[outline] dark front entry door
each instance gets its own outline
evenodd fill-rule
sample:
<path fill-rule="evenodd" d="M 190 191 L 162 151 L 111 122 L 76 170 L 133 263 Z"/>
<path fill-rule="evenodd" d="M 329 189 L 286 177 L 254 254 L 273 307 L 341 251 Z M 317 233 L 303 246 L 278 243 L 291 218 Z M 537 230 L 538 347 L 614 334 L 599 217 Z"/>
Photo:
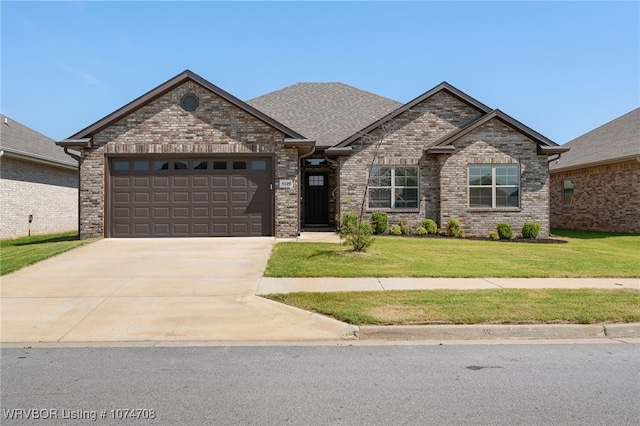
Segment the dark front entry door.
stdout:
<path fill-rule="evenodd" d="M 305 181 L 305 215 L 304 219 L 305 225 L 329 225 L 328 184 L 327 173 L 307 173 Z"/>

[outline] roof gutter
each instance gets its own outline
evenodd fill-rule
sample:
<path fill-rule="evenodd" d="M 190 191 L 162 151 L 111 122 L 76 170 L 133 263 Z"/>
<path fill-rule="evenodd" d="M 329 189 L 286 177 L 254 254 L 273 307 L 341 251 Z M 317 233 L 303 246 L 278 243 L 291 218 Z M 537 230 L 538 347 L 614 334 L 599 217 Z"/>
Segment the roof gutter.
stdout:
<path fill-rule="evenodd" d="M 6 156 L 12 158 L 29 161 L 33 162 L 72 170 L 76 170 L 77 166 L 58 160 L 53 159 L 43 156 L 35 154 L 28 153 L 8 148 L 2 148 L 0 151 L 0 156 Z"/>
<path fill-rule="evenodd" d="M 315 141 L 307 139 L 303 139 L 285 138 L 284 143 L 285 148 L 297 148 L 301 159 L 303 156 L 307 156 L 314 152 L 316 143 Z"/>
<path fill-rule="evenodd" d="M 79 163 L 81 162 L 81 158 L 79 155 L 69 152 L 69 149 L 73 149 L 79 151 L 84 148 L 91 148 L 91 138 L 83 138 L 81 139 L 67 139 L 62 141 L 56 142 L 56 145 L 63 147 L 65 153 L 71 157 Z"/>

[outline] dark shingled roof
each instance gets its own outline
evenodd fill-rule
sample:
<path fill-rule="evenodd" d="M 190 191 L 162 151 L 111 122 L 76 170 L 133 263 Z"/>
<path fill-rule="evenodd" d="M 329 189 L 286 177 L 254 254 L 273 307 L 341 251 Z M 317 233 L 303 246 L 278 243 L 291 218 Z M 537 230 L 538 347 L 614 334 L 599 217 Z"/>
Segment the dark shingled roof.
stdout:
<path fill-rule="evenodd" d="M 550 165 L 551 171 L 558 171 L 586 166 L 591 164 L 602 163 L 634 158 L 640 155 L 640 107 L 591 131 L 563 145 L 572 149 L 568 152 L 563 154 L 556 165 L 554 161 Z"/>
<path fill-rule="evenodd" d="M 33 157 L 38 159 L 77 167 L 77 163 L 69 156 L 65 154 L 63 148 L 56 146 L 55 141 L 52 139 L 19 123 L 4 115 L 0 115 L 0 149 L 4 149 L 8 152 L 29 157 Z"/>
<path fill-rule="evenodd" d="M 328 147 L 334 145 L 357 132 L 363 128 L 401 106 L 399 102 L 341 83 L 298 83 L 247 101 L 248 104 L 303 135 L 308 138 L 316 141 L 318 147 Z"/>

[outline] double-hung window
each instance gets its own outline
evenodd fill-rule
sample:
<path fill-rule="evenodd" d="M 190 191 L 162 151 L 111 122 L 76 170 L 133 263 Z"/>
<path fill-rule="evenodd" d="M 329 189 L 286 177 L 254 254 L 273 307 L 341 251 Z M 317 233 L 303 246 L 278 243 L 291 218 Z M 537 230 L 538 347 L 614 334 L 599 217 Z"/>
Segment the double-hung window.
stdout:
<path fill-rule="evenodd" d="M 519 165 L 471 165 L 468 171 L 469 203 L 469 207 L 474 208 L 518 208 L 520 205 L 519 188 Z"/>
<path fill-rule="evenodd" d="M 374 166 L 371 170 L 369 182 L 369 208 L 378 209 L 413 209 L 418 208 L 418 167 L 400 167 Z"/>

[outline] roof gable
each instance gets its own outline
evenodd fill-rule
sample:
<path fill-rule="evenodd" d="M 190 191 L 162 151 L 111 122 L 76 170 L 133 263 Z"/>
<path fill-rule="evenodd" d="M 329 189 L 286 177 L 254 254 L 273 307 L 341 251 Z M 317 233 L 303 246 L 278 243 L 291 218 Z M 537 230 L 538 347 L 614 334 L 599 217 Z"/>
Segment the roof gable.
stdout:
<path fill-rule="evenodd" d="M 640 156 L 640 107 L 627 113 L 562 145 L 572 149 L 558 161 L 549 167 L 554 171 L 581 167 L 592 164 L 630 159 Z"/>
<path fill-rule="evenodd" d="M 287 137 L 297 139 L 304 139 L 303 136 L 225 91 L 211 83 L 189 70 L 186 70 L 122 107 L 84 129 L 69 137 L 68 140 L 75 140 L 87 138 L 112 124 L 179 86 L 188 81 L 192 81 L 198 84 L 255 117 L 285 134 Z"/>
<path fill-rule="evenodd" d="M 448 93 L 461 101 L 485 114 L 491 111 L 491 108 L 485 105 L 446 82 L 443 82 L 409 102 L 403 105 L 349 137 L 336 145 L 335 148 L 345 148 L 363 136 L 375 130 L 415 106 L 443 91 Z"/>
<path fill-rule="evenodd" d="M 540 145 L 547 147 L 559 147 L 556 143 L 516 120 L 496 108 L 488 114 L 481 117 L 459 130 L 454 132 L 435 142 L 430 148 L 432 152 L 436 152 L 440 150 L 444 147 L 450 145 L 460 138 L 483 125 L 493 119 L 497 119 L 513 129 L 523 134 L 533 140 Z M 553 153 L 558 153 L 556 149 Z"/>
<path fill-rule="evenodd" d="M 319 147 L 329 147 L 350 136 L 362 128 L 399 107 L 402 103 L 341 83 L 297 83 L 292 85 L 247 101 L 249 104 L 317 142 Z"/>

